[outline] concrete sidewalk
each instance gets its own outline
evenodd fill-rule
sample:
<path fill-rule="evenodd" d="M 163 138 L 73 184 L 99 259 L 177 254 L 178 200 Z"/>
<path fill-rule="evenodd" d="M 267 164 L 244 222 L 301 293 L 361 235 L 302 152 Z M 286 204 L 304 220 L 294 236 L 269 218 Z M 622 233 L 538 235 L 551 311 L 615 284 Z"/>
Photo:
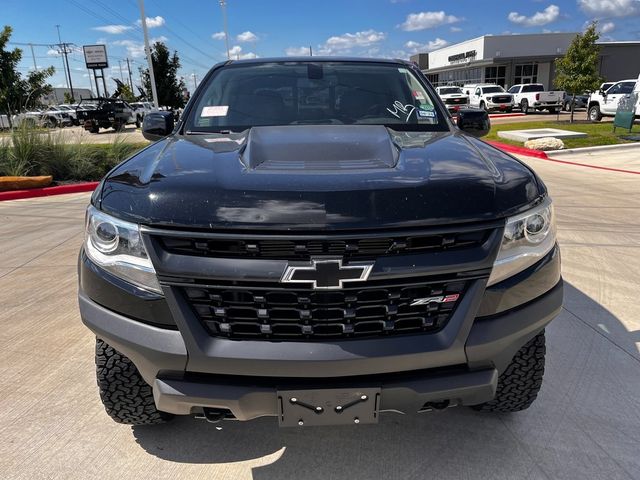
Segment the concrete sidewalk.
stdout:
<path fill-rule="evenodd" d="M 516 415 L 485 415 L 462 408 L 418 416 L 385 415 L 378 426 L 278 430 L 276 419 L 223 423 L 222 429 L 190 418 L 180 418 L 164 426 L 133 428 L 115 424 L 106 416 L 98 398 L 93 362 L 94 338 L 80 322 L 76 301 L 76 257 L 83 238 L 83 217 L 88 193 L 0 203 L 0 460 L 2 479 L 184 478 L 207 479 L 572 479 L 640 479 L 640 310 L 637 299 L 640 288 L 640 176 L 525 158 L 546 181 L 555 200 L 566 285 L 565 309 L 548 329 L 548 365 L 541 394 L 532 408 Z M 592 161 L 607 162 L 606 156 Z"/>

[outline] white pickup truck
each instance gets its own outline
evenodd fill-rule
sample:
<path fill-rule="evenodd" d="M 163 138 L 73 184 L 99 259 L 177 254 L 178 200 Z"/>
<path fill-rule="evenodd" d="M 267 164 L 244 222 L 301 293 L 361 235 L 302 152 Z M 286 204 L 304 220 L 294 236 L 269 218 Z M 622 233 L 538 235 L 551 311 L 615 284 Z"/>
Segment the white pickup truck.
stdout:
<path fill-rule="evenodd" d="M 462 88 L 455 86 L 440 86 L 435 88 L 437 93 L 445 104 L 446 107 L 450 113 L 455 113 L 462 107 L 468 106 L 469 102 L 469 96 L 462 92 Z"/>
<path fill-rule="evenodd" d="M 603 88 L 605 83 L 598 92 L 595 92 L 590 95 L 588 105 L 588 116 L 591 121 L 595 122 L 599 121 L 605 116 L 615 116 L 620 99 L 632 94 L 636 93 L 638 97 L 636 105 L 635 116 L 640 118 L 640 80 L 631 79 L 620 81 L 615 83 L 606 90 Z"/>
<path fill-rule="evenodd" d="M 561 91 L 546 91 L 543 84 L 536 83 L 532 84 L 515 84 L 507 91 L 512 94 L 514 98 L 514 104 L 519 107 L 523 114 L 527 114 L 532 108 L 540 111 L 547 110 L 551 113 L 556 113 L 562 108 L 565 92 Z"/>
<path fill-rule="evenodd" d="M 469 84 L 463 86 L 462 91 L 469 96 L 469 106 L 482 109 L 488 111 L 498 111 L 510 113 L 513 107 L 513 97 L 505 91 L 502 86 L 493 84 Z"/>

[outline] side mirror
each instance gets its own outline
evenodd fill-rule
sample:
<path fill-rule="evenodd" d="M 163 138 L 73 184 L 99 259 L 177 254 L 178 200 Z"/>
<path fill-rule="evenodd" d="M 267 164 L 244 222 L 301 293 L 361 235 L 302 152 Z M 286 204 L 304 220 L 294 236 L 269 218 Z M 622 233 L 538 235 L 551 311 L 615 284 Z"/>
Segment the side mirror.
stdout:
<path fill-rule="evenodd" d="M 490 123 L 489 115 L 485 110 L 466 109 L 462 109 L 458 111 L 457 124 L 458 128 L 464 132 L 476 137 L 482 137 L 488 134 L 491 126 Z"/>
<path fill-rule="evenodd" d="M 151 141 L 157 141 L 169 135 L 174 130 L 174 119 L 172 113 L 162 111 L 160 112 L 151 112 L 144 116 L 142 131 L 144 138 Z"/>

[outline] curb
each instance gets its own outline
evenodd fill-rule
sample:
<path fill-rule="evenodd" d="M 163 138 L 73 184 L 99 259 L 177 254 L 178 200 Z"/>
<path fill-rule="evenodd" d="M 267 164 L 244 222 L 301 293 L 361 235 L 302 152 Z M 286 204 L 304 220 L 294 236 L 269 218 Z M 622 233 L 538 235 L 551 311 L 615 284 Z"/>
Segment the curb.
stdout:
<path fill-rule="evenodd" d="M 631 148 L 636 148 L 640 149 L 640 143 L 629 143 L 627 144 L 608 145 L 600 146 L 588 147 L 565 149 L 561 150 L 549 151 L 547 152 L 549 155 L 556 156 L 567 154 L 578 153 L 584 153 L 604 151 L 614 151 L 619 149 L 623 150 Z"/>
<path fill-rule="evenodd" d="M 99 182 L 87 182 L 83 183 L 64 185 L 59 186 L 38 188 L 0 192 L 0 201 L 34 198 L 54 195 L 58 195 L 93 191 L 98 186 Z"/>
<path fill-rule="evenodd" d="M 496 119 L 514 117 L 522 117 L 526 115 L 522 113 L 511 113 L 509 114 L 489 114 L 489 117 L 492 118 Z"/>
<path fill-rule="evenodd" d="M 485 142 L 503 151 L 516 154 L 529 156 L 544 159 L 548 159 L 547 152 L 525 148 L 494 141 L 487 141 Z"/>

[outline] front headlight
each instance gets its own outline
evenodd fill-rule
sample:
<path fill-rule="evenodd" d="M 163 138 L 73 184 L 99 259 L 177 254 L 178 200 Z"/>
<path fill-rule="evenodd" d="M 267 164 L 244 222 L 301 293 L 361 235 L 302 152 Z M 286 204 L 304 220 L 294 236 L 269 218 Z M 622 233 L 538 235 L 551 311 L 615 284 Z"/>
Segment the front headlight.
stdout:
<path fill-rule="evenodd" d="M 141 288 L 157 293 L 162 293 L 154 268 L 149 259 L 140 234 L 139 225 L 121 220 L 106 214 L 89 205 L 87 211 L 86 220 L 85 251 L 89 259 L 105 270 L 120 278 Z"/>
<path fill-rule="evenodd" d="M 534 264 L 551 251 L 556 242 L 556 231 L 554 211 L 551 199 L 548 196 L 542 204 L 522 214 L 508 218 L 499 252 L 487 285 L 493 285 L 525 269 Z"/>

